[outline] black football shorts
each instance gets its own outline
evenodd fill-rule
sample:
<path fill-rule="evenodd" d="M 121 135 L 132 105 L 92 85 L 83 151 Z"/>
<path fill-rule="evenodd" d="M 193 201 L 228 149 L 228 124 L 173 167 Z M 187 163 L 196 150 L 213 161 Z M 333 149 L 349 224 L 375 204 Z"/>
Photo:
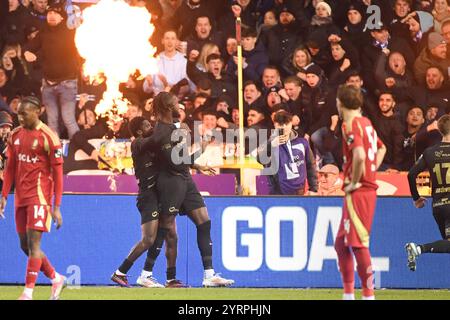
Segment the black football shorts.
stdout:
<path fill-rule="evenodd" d="M 139 193 L 136 199 L 136 205 L 141 215 L 141 224 L 144 224 L 150 221 L 155 220 L 159 218 L 159 205 L 157 193 L 155 187 L 152 188 Z"/>
<path fill-rule="evenodd" d="M 205 207 L 205 204 L 202 197 L 195 184 L 191 176 L 187 177 L 172 174 L 165 172 L 159 173 L 157 186 L 159 202 L 160 202 L 161 214 L 185 215 L 193 211 L 193 210 Z"/>

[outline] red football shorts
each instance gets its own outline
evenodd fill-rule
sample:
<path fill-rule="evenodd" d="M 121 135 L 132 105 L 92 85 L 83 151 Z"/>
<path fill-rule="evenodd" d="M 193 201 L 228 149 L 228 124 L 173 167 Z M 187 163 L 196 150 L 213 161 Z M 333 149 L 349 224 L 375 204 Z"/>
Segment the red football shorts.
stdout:
<path fill-rule="evenodd" d="M 369 247 L 371 228 L 375 211 L 376 201 L 376 191 L 372 190 L 357 190 L 352 193 L 344 197 L 343 214 L 337 238 L 338 237 L 344 237 L 345 245 L 357 248 Z"/>
<path fill-rule="evenodd" d="M 52 220 L 50 211 L 52 206 L 44 205 L 29 205 L 28 206 L 16 207 L 15 212 L 16 227 L 17 233 L 25 233 L 28 229 L 40 231 L 45 232 L 50 232 L 51 226 L 51 220 Z"/>

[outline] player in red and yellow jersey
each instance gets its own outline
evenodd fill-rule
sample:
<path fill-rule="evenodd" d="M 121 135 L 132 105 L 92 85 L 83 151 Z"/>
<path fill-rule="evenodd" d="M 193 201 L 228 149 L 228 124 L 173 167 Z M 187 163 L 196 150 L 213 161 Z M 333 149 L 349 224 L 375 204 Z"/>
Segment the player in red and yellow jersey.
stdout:
<path fill-rule="evenodd" d="M 375 210 L 377 185 L 375 174 L 384 157 L 387 149 L 378 137 L 369 119 L 361 116 L 361 108 L 363 100 L 360 90 L 353 86 L 342 85 L 338 88 L 337 102 L 338 110 L 343 122 L 342 126 L 344 162 L 344 190 L 345 194 L 342 219 L 335 243 L 335 248 L 338 254 L 339 266 L 343 281 L 344 293 L 343 300 L 354 300 L 354 268 L 352 251 L 356 259 L 358 274 L 361 280 L 363 292 L 363 299 L 370 300 L 374 299 L 372 268 L 369 247 L 370 232 Z"/>
<path fill-rule="evenodd" d="M 20 240 L 21 248 L 28 257 L 28 261 L 26 273 L 26 287 L 19 300 L 31 300 L 33 291 L 39 271 L 43 272 L 52 282 L 52 294 L 50 298 L 54 300 L 59 299 L 60 294 L 65 285 L 65 277 L 55 272 L 50 262 L 41 249 L 42 232 L 49 232 L 52 217 L 58 230 L 62 224 L 60 208 L 62 193 L 62 150 L 59 138 L 51 129 L 39 120 L 40 108 L 40 101 L 34 97 L 25 97 L 20 104 L 18 111 L 18 116 L 21 126 L 12 132 L 7 145 L 7 160 L 2 191 L 2 196 L 0 204 L 0 214 L 4 219 L 4 211 L 8 194 L 14 181 L 15 184 L 15 211 L 16 227 Z M 53 210 L 51 203 L 53 196 L 55 196 Z"/>

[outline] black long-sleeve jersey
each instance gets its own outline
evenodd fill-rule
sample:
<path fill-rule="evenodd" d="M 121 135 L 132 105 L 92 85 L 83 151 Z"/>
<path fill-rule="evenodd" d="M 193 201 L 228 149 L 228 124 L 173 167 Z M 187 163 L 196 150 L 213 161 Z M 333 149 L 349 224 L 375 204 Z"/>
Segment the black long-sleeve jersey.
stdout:
<path fill-rule="evenodd" d="M 425 170 L 429 170 L 432 183 L 432 187 L 433 207 L 436 207 L 444 205 L 450 205 L 450 143 L 445 142 L 441 142 L 426 149 L 408 173 L 408 178 L 411 194 L 414 200 L 421 198 L 417 189 L 416 180 L 417 175 Z"/>

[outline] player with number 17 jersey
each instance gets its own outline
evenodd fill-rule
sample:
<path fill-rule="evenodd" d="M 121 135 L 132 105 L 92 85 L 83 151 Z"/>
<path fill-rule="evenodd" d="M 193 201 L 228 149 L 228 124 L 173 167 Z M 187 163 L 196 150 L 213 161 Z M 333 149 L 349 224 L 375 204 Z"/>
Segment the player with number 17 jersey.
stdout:
<path fill-rule="evenodd" d="M 344 166 L 344 188 L 352 179 L 352 169 L 353 165 L 352 156 L 352 150 L 357 147 L 362 147 L 366 156 L 364 166 L 364 171 L 359 183 L 359 188 L 351 193 L 346 195 L 344 203 L 342 224 L 339 234 L 346 233 L 344 238 L 346 246 L 359 247 L 369 247 L 369 242 L 370 232 L 374 214 L 376 201 L 376 191 L 378 187 L 376 183 L 376 155 L 377 151 L 383 144 L 379 138 L 369 119 L 361 116 L 353 119 L 351 127 L 346 127 L 344 122 L 342 128 L 344 143 L 343 142 Z"/>

